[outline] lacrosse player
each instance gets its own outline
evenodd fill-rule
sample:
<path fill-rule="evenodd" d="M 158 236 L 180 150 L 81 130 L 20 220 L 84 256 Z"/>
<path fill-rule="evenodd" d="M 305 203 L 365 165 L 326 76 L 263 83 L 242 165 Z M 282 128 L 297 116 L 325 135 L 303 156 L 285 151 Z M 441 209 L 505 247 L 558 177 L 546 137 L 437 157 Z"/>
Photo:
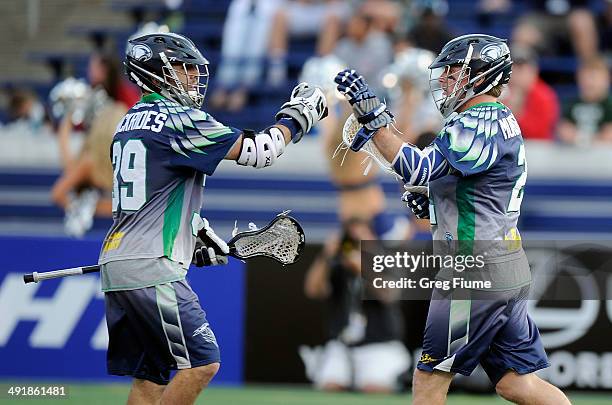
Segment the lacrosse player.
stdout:
<path fill-rule="evenodd" d="M 111 158 L 114 176 L 112 203 L 114 222 L 105 239 L 99 259 L 109 335 L 107 366 L 109 374 L 133 376 L 133 383 L 128 403 L 191 404 L 218 371 L 220 360 L 216 339 L 196 296 L 184 278 L 191 261 L 197 266 L 227 263 L 228 246 L 212 230 L 206 219 L 200 217 L 206 175 L 212 175 L 222 159 L 234 160 L 240 165 L 261 168 L 272 165 L 283 153 L 289 142 L 297 143 L 327 112 L 326 100 L 320 89 L 304 83 L 298 85 L 276 115 L 276 123 L 260 132 L 238 130 L 221 124 L 200 108 L 204 100 L 208 79 L 208 62 L 189 38 L 171 33 L 156 33 L 130 39 L 124 64 L 129 78 L 139 86 L 144 94 L 140 102 L 133 106 L 118 124 L 111 148 Z M 179 370 L 170 382 L 170 370 Z"/>
<path fill-rule="evenodd" d="M 454 373 L 469 375 L 480 362 L 502 397 L 516 403 L 545 404 L 570 404 L 560 390 L 536 376 L 535 371 L 549 366 L 537 327 L 527 313 L 525 296 L 531 279 L 528 262 L 521 246 L 517 223 L 527 174 L 524 145 L 519 127 L 511 111 L 497 100 L 504 86 L 510 80 L 512 61 L 505 40 L 486 35 L 474 34 L 455 38 L 446 44 L 430 66 L 430 86 L 434 100 L 445 119 L 444 127 L 431 145 L 422 150 L 399 139 L 389 129 L 394 117 L 355 70 L 343 70 L 335 78 L 339 91 L 345 94 L 359 123 L 363 126 L 352 141 L 351 149 L 360 151 L 370 141 L 389 163 L 391 167 L 409 186 L 428 186 L 428 195 L 409 193 L 405 198 L 418 214 L 430 218 L 434 240 L 468 242 L 463 245 L 474 246 L 476 241 L 513 241 L 514 250 L 496 252 L 487 259 L 485 269 L 499 290 L 495 298 L 474 301 L 453 299 L 453 291 L 434 290 L 424 334 L 423 353 L 413 378 L 414 404 L 443 404 Z"/>

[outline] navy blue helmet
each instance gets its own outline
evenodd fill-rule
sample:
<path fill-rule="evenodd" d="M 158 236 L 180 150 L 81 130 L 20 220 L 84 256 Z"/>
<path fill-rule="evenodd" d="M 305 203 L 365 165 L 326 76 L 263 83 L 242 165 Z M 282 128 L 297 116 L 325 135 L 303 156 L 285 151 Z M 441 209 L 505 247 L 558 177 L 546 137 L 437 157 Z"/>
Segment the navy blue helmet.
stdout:
<path fill-rule="evenodd" d="M 129 40 L 124 63 L 129 79 L 135 83 L 146 92 L 156 92 L 185 106 L 197 108 L 201 107 L 205 96 L 209 76 L 208 67 L 208 60 L 204 57 L 191 40 L 184 36 L 172 33 L 153 33 Z"/>
<path fill-rule="evenodd" d="M 508 84 L 511 74 L 512 61 L 506 40 L 492 36 L 481 34 L 469 34 L 453 39 L 446 44 L 430 66 L 430 86 L 434 100 L 441 113 L 446 117 L 475 96 L 486 93 L 496 86 Z"/>

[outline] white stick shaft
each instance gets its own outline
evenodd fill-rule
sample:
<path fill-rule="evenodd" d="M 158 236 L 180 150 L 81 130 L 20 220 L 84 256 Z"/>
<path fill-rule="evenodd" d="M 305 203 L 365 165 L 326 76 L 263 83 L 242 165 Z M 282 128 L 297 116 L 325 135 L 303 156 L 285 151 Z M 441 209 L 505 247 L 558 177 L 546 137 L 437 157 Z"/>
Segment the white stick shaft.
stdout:
<path fill-rule="evenodd" d="M 37 282 L 49 279 L 75 275 L 79 275 L 83 274 L 83 267 L 78 267 L 74 268 L 71 268 L 41 273 L 35 272 L 33 273 L 34 281 Z"/>

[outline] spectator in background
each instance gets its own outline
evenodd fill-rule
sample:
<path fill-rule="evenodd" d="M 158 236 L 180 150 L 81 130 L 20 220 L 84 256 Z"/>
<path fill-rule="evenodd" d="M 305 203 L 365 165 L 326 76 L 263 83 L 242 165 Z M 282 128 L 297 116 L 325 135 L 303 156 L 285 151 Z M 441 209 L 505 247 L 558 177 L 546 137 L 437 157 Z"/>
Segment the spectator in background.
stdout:
<path fill-rule="evenodd" d="M 407 35 L 407 40 L 415 47 L 429 50 L 437 54 L 447 42 L 455 37 L 446 23 L 444 18 L 448 11 L 448 3 L 444 0 L 415 0 L 410 7 L 414 22 Z"/>
<path fill-rule="evenodd" d="M 222 109 L 226 108 L 231 111 L 240 110 L 247 102 L 249 90 L 258 83 L 262 75 L 270 39 L 270 33 L 275 15 L 283 3 L 283 0 L 233 0 L 229 7 L 223 31 L 221 50 L 221 61 L 215 77 L 215 89 L 210 102 L 213 108 Z"/>
<path fill-rule="evenodd" d="M 123 78 L 119 66 L 119 60 L 113 55 L 101 53 L 93 53 L 89 59 L 88 72 L 88 78 L 90 85 L 94 88 L 101 86 L 111 98 L 123 104 L 127 108 L 131 107 L 140 99 L 140 94 L 137 88 Z"/>
<path fill-rule="evenodd" d="M 596 56 L 598 51 L 598 39 L 594 16 L 588 8 L 589 0 L 537 0 L 531 2 L 535 10 L 521 18 L 514 29 L 512 36 L 512 43 L 517 46 L 535 48 L 541 55 L 554 56 L 565 54 L 573 48 L 573 53 L 584 61 Z"/>
<path fill-rule="evenodd" d="M 40 130 L 45 123 L 45 110 L 35 93 L 28 89 L 14 89 L 9 92 L 8 111 L 8 119 L 6 131 L 16 130 L 27 131 L 33 133 Z"/>
<path fill-rule="evenodd" d="M 525 139 L 531 139 L 552 141 L 556 138 L 554 133 L 559 117 L 559 104 L 557 96 L 553 89 L 540 78 L 537 58 L 534 51 L 528 48 L 514 48 L 511 53 L 513 61 L 512 77 L 504 94 L 502 100 L 514 113 Z"/>
<path fill-rule="evenodd" d="M 612 0 L 606 0 L 606 4 L 602 12 L 597 18 L 597 27 L 599 38 L 600 48 L 601 52 L 608 62 L 612 61 Z"/>
<path fill-rule="evenodd" d="M 349 19 L 346 31 L 346 36 L 339 40 L 334 52 L 348 67 L 358 70 L 369 83 L 377 84 L 376 88 L 381 89 L 380 74 L 385 67 L 390 64 L 393 58 L 393 49 L 391 41 L 385 33 L 378 30 L 374 27 L 372 18 L 360 10 Z"/>
<path fill-rule="evenodd" d="M 609 93 L 610 75 L 608 64 L 601 58 L 594 58 L 581 64 L 577 72 L 577 79 L 579 94 L 577 98 L 566 103 L 563 108 L 562 122 L 559 127 L 559 138 L 564 143 L 584 146 L 601 142 L 612 142 L 612 98 Z"/>
<path fill-rule="evenodd" d="M 493 25 L 497 19 L 504 18 L 511 8 L 511 4 L 510 0 L 479 0 L 477 8 L 477 17 L 479 24 L 483 27 L 489 27 Z"/>
<path fill-rule="evenodd" d="M 288 44 L 290 36 L 317 36 L 316 55 L 324 56 L 330 53 L 334 48 L 342 30 L 342 23 L 350 15 L 351 9 L 347 2 L 340 0 L 287 0 L 275 15 L 272 25 L 272 29 L 269 47 L 270 62 L 267 79 L 268 84 L 272 86 L 279 86 L 287 80 L 287 64 Z"/>
<path fill-rule="evenodd" d="M 362 296 L 364 285 L 361 278 L 360 241 L 377 239 L 369 222 L 355 217 L 344 222 L 341 235 L 333 237 L 327 242 L 322 253 L 317 257 L 306 274 L 305 283 L 305 293 L 309 298 L 325 300 L 328 305 L 329 315 L 327 328 L 328 340 L 324 348 L 310 349 L 304 346 L 300 347 L 300 354 L 306 366 L 306 374 L 314 383 L 317 388 L 329 391 L 336 391 L 352 389 L 369 393 L 390 393 L 400 388 L 401 378 L 410 368 L 410 356 L 402 342 L 404 325 L 403 318 L 397 301 L 381 295 L 380 299 L 372 299 L 364 300 Z"/>
<path fill-rule="evenodd" d="M 373 20 L 373 25 L 375 29 L 392 34 L 398 30 L 402 15 L 404 5 L 397 1 L 389 0 L 364 0 L 359 7 L 359 12 L 369 17 Z"/>

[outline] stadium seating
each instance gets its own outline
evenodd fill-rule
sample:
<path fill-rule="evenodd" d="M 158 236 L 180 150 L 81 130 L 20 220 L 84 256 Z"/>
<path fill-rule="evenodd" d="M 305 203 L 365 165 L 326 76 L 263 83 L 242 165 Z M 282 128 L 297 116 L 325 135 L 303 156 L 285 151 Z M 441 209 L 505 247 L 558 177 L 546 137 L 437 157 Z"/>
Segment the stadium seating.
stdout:
<path fill-rule="evenodd" d="M 214 221 L 222 221 L 224 229 L 229 229 L 235 218 L 247 218 L 251 220 L 266 220 L 277 209 L 284 209 L 273 202 L 282 197 L 287 206 L 295 207 L 296 214 L 305 220 L 307 227 L 318 240 L 335 225 L 335 193 L 331 184 L 322 175 L 310 180 L 298 179 L 282 180 L 265 176 L 250 180 L 247 186 L 235 173 L 225 174 L 222 169 L 216 178 L 212 178 L 207 186 L 216 191 L 207 199 L 207 215 Z M 612 185 L 604 181 L 585 186 L 576 179 L 574 186 L 588 193 L 582 194 L 558 182 L 538 179 L 529 181 L 522 219 L 524 231 L 605 232 L 612 224 L 612 213 L 597 209 L 587 216 L 578 211 L 562 212 L 548 209 L 546 202 L 552 196 L 557 201 L 596 205 L 612 195 Z M 21 224 L 45 224 L 46 233 L 57 234 L 62 232 L 62 212 L 53 206 L 49 198 L 49 189 L 59 174 L 58 169 L 29 169 L 1 168 L 0 173 L 0 219 L 3 224 L 0 232 L 29 232 Z M 294 84 L 302 64 L 314 52 L 314 38 L 291 39 L 288 58 L 290 76 L 288 81 L 278 88 L 268 88 L 263 84 L 254 89 L 248 106 L 238 114 L 221 111 L 211 111 L 218 120 L 240 128 L 262 128 L 269 125 L 271 118 Z M 51 49 L 29 53 L 29 61 L 55 66 L 57 76 L 66 70 L 67 65 L 76 76 L 85 77 L 87 56 L 95 44 L 111 41 L 118 45 L 119 52 L 123 52 L 126 40 L 136 29 L 136 25 L 111 26 L 89 23 L 81 23 L 65 26 L 65 35 L 92 39 L 92 48 L 68 51 Z M 214 75 L 220 56 L 220 37 L 230 0 L 185 0 L 182 9 L 184 16 L 182 32 L 194 38 L 212 64 L 210 72 Z M 470 1 L 452 1 L 447 19 L 456 33 L 482 31 Z M 130 0 L 126 1 L 107 0 L 103 6 L 113 11 L 136 17 L 162 14 L 164 10 L 161 1 Z M 577 62 L 573 57 L 543 58 L 540 63 L 543 74 L 548 77 L 572 76 Z M 508 37 L 513 23 L 526 9 L 525 2 L 513 2 L 510 12 L 501 19 L 496 16 L 486 32 Z M 1 83 L 2 87 L 13 86 L 27 86 L 34 89 L 44 101 L 53 82 L 42 82 L 30 77 L 17 82 Z M 235 189 L 243 190 L 254 186 L 260 195 L 270 196 L 264 202 L 254 203 L 246 200 L 228 205 Z M 562 81 L 554 85 L 562 98 L 574 95 L 576 91 L 575 84 Z M 391 182 L 385 182 L 385 189 L 396 212 L 401 211 L 401 205 L 396 202 L 397 187 Z M 106 230 L 109 221 L 97 221 L 93 232 L 101 233 Z M 316 147 L 311 153 L 320 154 Z M 321 159 L 317 157 L 318 164 L 324 165 Z"/>

